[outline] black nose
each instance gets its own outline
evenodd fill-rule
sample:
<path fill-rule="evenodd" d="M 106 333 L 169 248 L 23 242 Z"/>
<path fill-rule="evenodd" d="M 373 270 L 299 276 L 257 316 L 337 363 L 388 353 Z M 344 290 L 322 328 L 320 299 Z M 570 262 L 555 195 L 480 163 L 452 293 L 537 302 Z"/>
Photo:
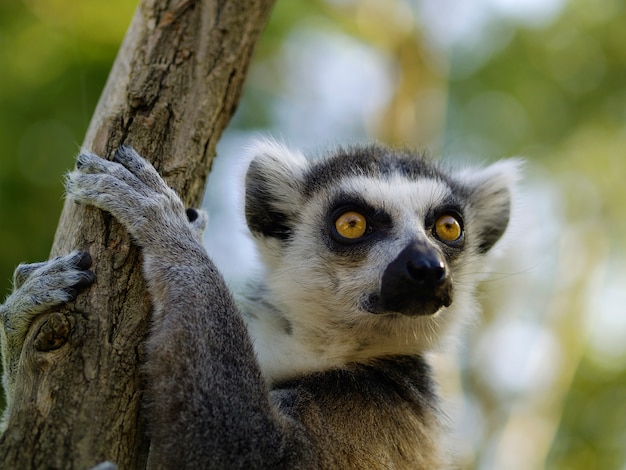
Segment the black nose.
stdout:
<path fill-rule="evenodd" d="M 421 286 L 434 288 L 440 283 L 446 280 L 446 267 L 443 259 L 432 252 L 422 252 L 411 249 L 405 254 L 406 260 L 406 274 L 416 285 Z M 402 252 L 398 259 L 400 260 L 398 268 L 402 269 L 402 265 L 405 261 L 401 258 Z M 403 273 L 397 273 L 402 275 Z"/>
<path fill-rule="evenodd" d="M 421 242 L 411 242 L 389 265 L 382 276 L 380 299 L 384 310 L 409 315 L 426 315 L 433 314 L 443 306 L 450 306 L 452 287 L 447 266 L 442 254 L 435 248 Z"/>

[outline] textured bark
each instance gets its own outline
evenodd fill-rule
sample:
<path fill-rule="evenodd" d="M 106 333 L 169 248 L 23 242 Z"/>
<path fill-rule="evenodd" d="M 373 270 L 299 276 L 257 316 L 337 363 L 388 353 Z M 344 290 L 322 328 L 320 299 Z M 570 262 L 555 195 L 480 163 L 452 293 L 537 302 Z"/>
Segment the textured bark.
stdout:
<path fill-rule="evenodd" d="M 6 431 L 0 441 L 1 468 L 88 468 L 104 460 L 114 461 L 121 469 L 144 468 L 150 443 L 141 414 L 143 341 L 149 324 L 150 302 L 142 280 L 140 254 L 123 228 L 109 215 L 98 210 L 67 202 L 61 215 L 51 255 L 67 253 L 76 249 L 89 251 L 93 258 L 96 283 L 67 308 L 41 317 L 33 324 L 22 353 L 17 399 Z M 217 141 L 236 108 L 247 68 L 256 43 L 269 15 L 274 0 L 144 0 L 139 6 L 112 70 L 85 138 L 84 147 L 108 157 L 123 143 L 130 144 L 150 160 L 190 206 L 199 204 Z"/>

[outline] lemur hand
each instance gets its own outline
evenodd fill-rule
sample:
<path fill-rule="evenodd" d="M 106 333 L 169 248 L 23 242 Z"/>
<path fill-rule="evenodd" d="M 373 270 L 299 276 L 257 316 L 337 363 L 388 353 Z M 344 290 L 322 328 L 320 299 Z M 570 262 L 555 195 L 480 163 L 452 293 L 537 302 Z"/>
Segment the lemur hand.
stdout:
<path fill-rule="evenodd" d="M 88 269 L 92 262 L 90 254 L 83 252 L 74 252 L 68 255 L 59 257 L 46 262 L 19 265 L 14 272 L 14 291 L 0 307 L 0 332 L 5 392 L 7 396 L 7 406 L 11 405 L 13 397 L 15 379 L 25 339 L 31 324 L 37 316 L 74 300 L 79 293 L 94 282 L 94 275 Z"/>
<path fill-rule="evenodd" d="M 178 195 L 166 183 L 151 164 L 145 160 L 129 146 L 122 146 L 115 153 L 114 161 L 105 160 L 90 152 L 84 152 L 78 157 L 75 170 L 68 175 L 66 186 L 68 196 L 78 202 L 93 205 L 109 212 L 124 225 L 140 246 L 147 248 L 158 246 L 162 248 L 169 247 L 173 244 L 178 248 L 188 240 L 196 242 L 206 226 L 207 220 L 206 213 L 193 209 L 186 211 L 183 203 Z"/>

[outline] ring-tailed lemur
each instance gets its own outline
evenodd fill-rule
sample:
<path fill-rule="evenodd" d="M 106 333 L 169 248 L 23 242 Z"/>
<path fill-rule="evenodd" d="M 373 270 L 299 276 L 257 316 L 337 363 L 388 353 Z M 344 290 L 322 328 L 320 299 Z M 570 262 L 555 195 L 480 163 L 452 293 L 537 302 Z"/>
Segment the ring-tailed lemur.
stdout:
<path fill-rule="evenodd" d="M 148 341 L 146 412 L 152 441 L 150 464 L 158 468 L 441 468 L 447 461 L 440 444 L 440 411 L 429 366 L 424 356 L 456 324 L 476 310 L 473 291 L 484 270 L 485 255 L 504 232 L 509 219 L 511 187 L 518 163 L 505 160 L 481 170 L 454 173 L 414 153 L 396 151 L 377 145 L 340 148 L 321 160 L 311 161 L 277 144 L 261 142 L 245 176 L 245 217 L 261 254 L 264 274 L 239 300 L 239 308 L 197 237 L 207 220 L 201 212 L 186 209 L 177 194 L 166 185 L 154 168 L 129 147 L 120 148 L 111 162 L 84 151 L 67 179 L 67 195 L 79 202 L 99 207 L 117 217 L 144 252 L 144 273 L 154 304 L 153 324 Z M 88 256 L 76 253 L 41 264 L 17 268 L 16 290 L 2 307 L 4 382 L 10 408 L 15 361 L 32 318 L 54 304 L 66 302 L 92 281 Z"/>

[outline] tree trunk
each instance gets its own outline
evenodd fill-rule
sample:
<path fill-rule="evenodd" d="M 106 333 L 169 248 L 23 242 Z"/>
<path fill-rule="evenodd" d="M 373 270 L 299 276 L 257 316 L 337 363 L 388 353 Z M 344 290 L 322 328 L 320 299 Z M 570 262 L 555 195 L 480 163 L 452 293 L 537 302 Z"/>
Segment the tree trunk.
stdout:
<path fill-rule="evenodd" d="M 0 441 L 1 468 L 14 469 L 39 468 L 88 468 L 104 460 L 114 461 L 121 469 L 144 468 L 150 443 L 141 414 L 143 344 L 149 323 L 150 303 L 141 276 L 141 255 L 123 228 L 109 215 L 99 210 L 66 202 L 57 229 L 52 255 L 67 253 L 76 249 L 89 251 L 94 259 L 95 284 L 67 308 L 42 316 L 32 326 L 23 349 L 14 412 Z M 123 43 L 86 135 L 84 147 L 108 158 L 123 143 L 131 144 L 152 162 L 188 205 L 199 205 L 217 141 L 236 108 L 244 79 L 255 45 L 275 0 L 142 0 Z"/>

